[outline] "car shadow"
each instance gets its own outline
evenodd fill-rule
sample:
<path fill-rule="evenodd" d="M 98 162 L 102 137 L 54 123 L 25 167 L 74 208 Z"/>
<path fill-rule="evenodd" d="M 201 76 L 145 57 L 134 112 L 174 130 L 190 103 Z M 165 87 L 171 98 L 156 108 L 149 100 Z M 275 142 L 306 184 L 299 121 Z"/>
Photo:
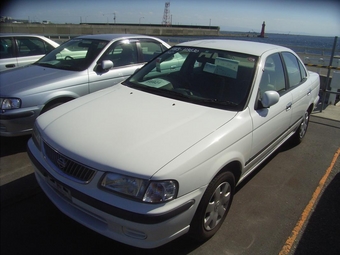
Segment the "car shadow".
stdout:
<path fill-rule="evenodd" d="M 252 178 L 258 174 L 268 163 L 280 153 L 286 151 L 287 151 L 297 146 L 292 140 L 293 139 L 289 139 L 285 142 L 275 151 L 264 161 L 255 169 L 239 184 L 237 186 L 235 192 L 235 194 L 243 188 L 248 182 L 252 180 Z"/>
<path fill-rule="evenodd" d="M 78 254 L 105 254 L 109 251 L 118 251 L 118 254 L 158 255 L 159 254 L 167 255 L 174 254 L 181 255 L 187 254 L 197 249 L 202 243 L 195 242 L 187 235 L 182 236 L 171 242 L 157 248 L 151 249 L 144 249 L 138 248 L 114 241 L 91 230 L 71 219 L 56 208 L 43 192 L 37 182 L 33 173 L 0 187 L 1 197 L 1 251 L 5 254 L 24 254 L 29 250 L 33 250 L 38 254 L 74 254 L 74 250 Z M 17 245 L 19 241 L 21 245 Z"/>
<path fill-rule="evenodd" d="M 317 116 L 313 115 L 310 121 L 310 123 L 316 124 L 329 127 L 333 128 L 340 129 L 339 125 L 340 121 L 335 120 L 331 119 L 329 119 Z M 323 123 L 319 120 L 325 120 L 323 119 L 327 119 L 327 124 L 325 123 Z"/>
<path fill-rule="evenodd" d="M 27 136 L 13 137 L 1 137 L 0 140 L 1 149 L 0 150 L 0 158 L 2 157 L 11 155 L 23 152 L 26 152 L 27 148 L 26 150 L 27 143 L 31 135 L 25 135 Z"/>

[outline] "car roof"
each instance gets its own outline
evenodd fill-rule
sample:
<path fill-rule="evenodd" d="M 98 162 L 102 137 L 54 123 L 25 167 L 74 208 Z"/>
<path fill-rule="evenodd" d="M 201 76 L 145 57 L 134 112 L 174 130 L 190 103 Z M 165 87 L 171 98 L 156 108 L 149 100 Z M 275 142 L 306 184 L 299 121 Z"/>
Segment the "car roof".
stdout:
<path fill-rule="evenodd" d="M 257 56 L 261 56 L 265 52 L 274 50 L 281 51 L 292 51 L 286 47 L 270 44 L 257 42 L 237 40 L 219 39 L 206 39 L 204 40 L 200 40 L 190 41 L 178 44 L 177 46 L 196 47 L 216 49 L 237 52 L 244 53 Z"/>
<path fill-rule="evenodd" d="M 85 35 L 77 36 L 76 38 L 88 39 L 92 39 L 105 40 L 110 41 L 118 39 L 123 39 L 123 38 L 127 39 L 142 38 L 147 38 L 158 39 L 150 36 L 149 36 L 133 34 L 95 34 L 93 35 Z"/>
<path fill-rule="evenodd" d="M 0 37 L 26 37 L 28 36 L 33 37 L 44 37 L 46 36 L 36 34 L 20 33 L 0 33 Z"/>

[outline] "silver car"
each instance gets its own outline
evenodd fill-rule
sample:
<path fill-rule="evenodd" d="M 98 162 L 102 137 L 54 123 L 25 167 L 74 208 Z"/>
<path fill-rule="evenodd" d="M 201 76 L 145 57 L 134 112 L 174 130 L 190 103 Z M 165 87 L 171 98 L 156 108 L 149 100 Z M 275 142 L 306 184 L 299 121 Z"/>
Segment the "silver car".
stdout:
<path fill-rule="evenodd" d="M 71 100 L 116 84 L 124 80 L 147 62 L 171 46 L 157 38 L 140 35 L 132 35 L 104 34 L 102 35 L 86 35 L 77 37 L 66 42 L 33 64 L 28 66 L 0 73 L 0 136 L 18 136 L 28 134 L 32 131 L 33 124 L 36 118 L 41 114 L 59 105 Z"/>
<path fill-rule="evenodd" d="M 48 53 L 54 49 L 59 46 L 59 44 L 41 35 L 23 34 L 1 33 L 0 36 L 0 71 L 3 71 L 16 68 L 22 66 L 28 65 L 35 62 Z"/>

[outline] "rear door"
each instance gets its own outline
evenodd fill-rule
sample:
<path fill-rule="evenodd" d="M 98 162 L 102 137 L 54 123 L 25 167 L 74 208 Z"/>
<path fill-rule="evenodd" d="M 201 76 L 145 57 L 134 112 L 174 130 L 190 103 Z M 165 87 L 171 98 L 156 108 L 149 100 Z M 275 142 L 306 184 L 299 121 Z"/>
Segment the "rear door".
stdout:
<path fill-rule="evenodd" d="M 34 37 L 17 37 L 15 38 L 18 51 L 17 52 L 18 61 L 17 66 L 25 66 L 35 62 L 38 60 L 51 50 L 42 39 Z"/>
<path fill-rule="evenodd" d="M 0 48 L 0 71 L 3 71 L 9 69 L 14 68 L 18 66 L 18 64 L 15 51 L 15 43 L 12 37 L 1 37 Z"/>
<path fill-rule="evenodd" d="M 295 55 L 289 52 L 283 52 L 282 54 L 284 61 L 287 73 L 288 83 L 288 89 L 291 90 L 292 96 L 292 114 L 291 125 L 293 125 L 297 122 L 300 121 L 303 116 L 309 105 L 311 92 L 311 87 L 307 80 L 307 72 L 305 68 L 299 60 Z"/>

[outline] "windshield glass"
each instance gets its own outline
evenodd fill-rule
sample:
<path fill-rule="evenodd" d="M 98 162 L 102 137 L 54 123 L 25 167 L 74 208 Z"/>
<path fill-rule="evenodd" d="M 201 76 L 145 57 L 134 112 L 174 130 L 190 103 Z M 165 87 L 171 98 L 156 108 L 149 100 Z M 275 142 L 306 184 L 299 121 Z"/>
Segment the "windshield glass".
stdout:
<path fill-rule="evenodd" d="M 81 71 L 87 69 L 94 60 L 108 43 L 108 41 L 95 40 L 83 39 L 73 39 L 61 45 L 55 49 L 35 63 L 37 65 L 59 69 L 77 71 Z"/>
<path fill-rule="evenodd" d="M 151 93 L 207 106 L 238 111 L 244 109 L 252 83 L 258 58 L 254 56 L 241 53 L 193 47 L 183 47 L 175 46 L 149 63 L 127 80 L 124 84 Z"/>

